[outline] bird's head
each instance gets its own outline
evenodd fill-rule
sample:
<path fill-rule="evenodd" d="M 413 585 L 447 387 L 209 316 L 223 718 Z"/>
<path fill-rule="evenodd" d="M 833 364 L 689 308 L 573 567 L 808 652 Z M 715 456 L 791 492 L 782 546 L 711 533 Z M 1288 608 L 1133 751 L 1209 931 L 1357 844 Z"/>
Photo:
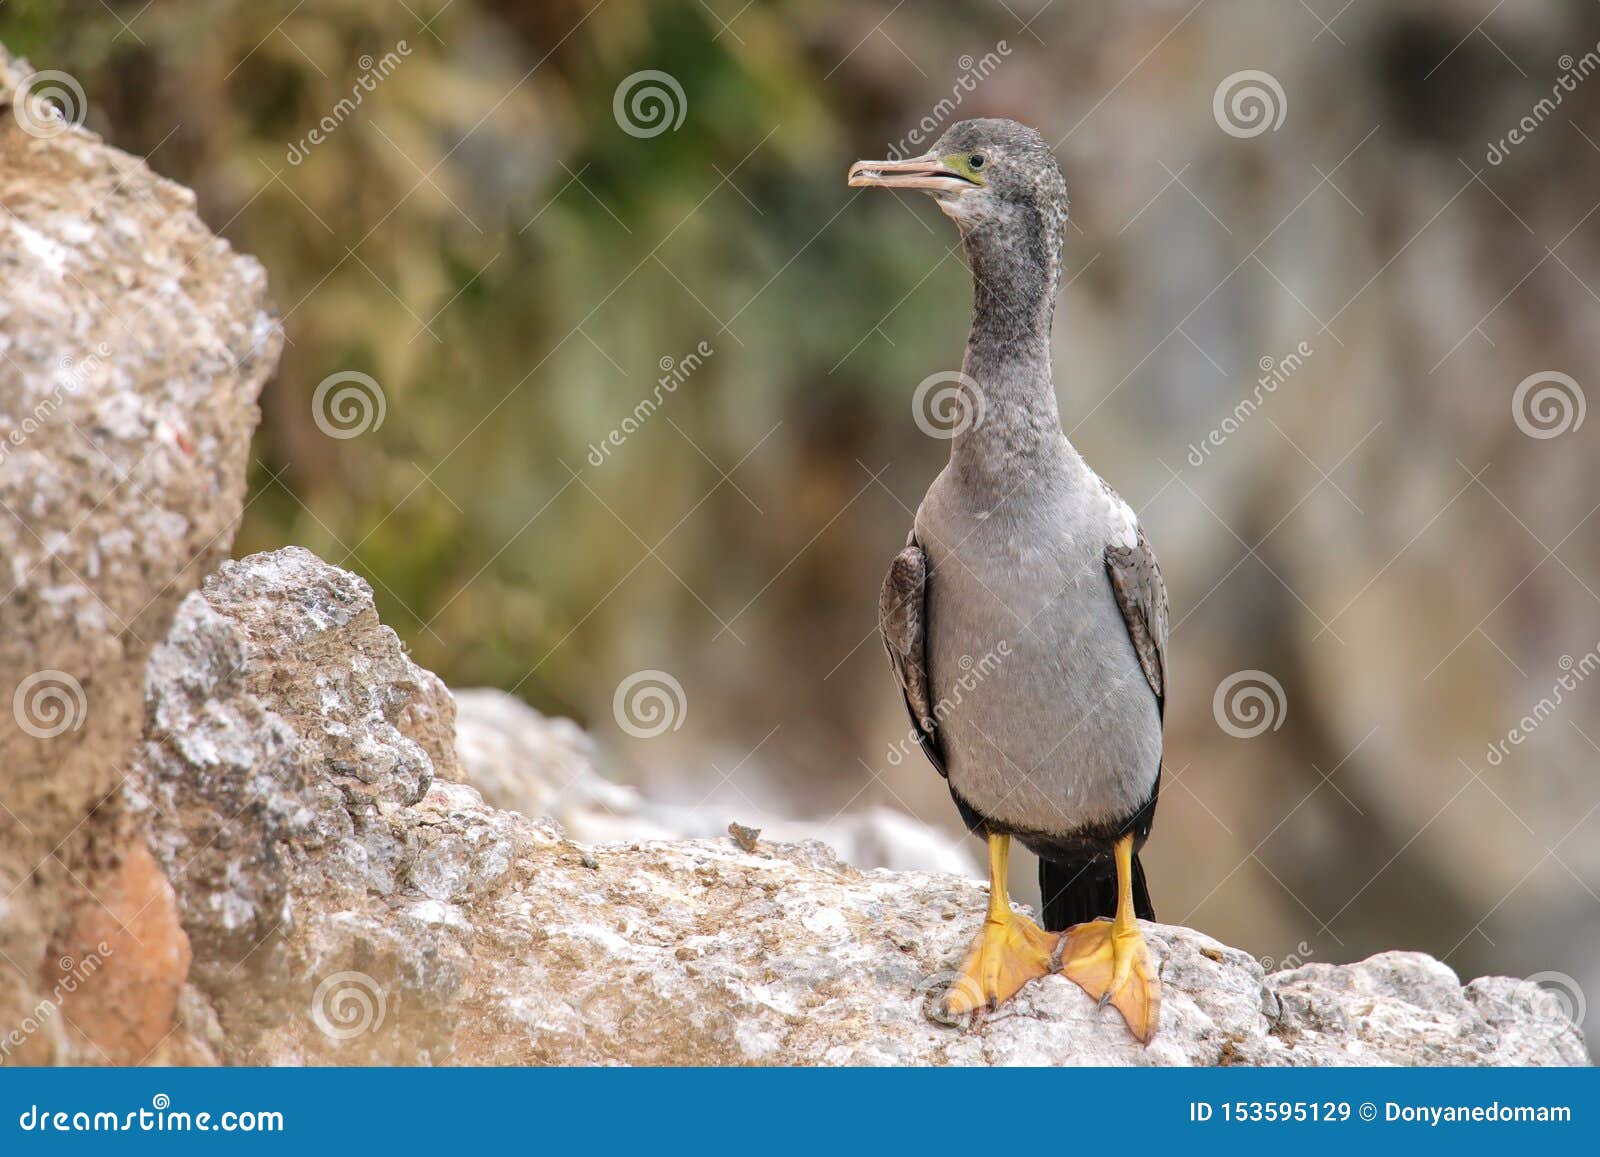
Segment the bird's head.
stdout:
<path fill-rule="evenodd" d="M 849 186 L 923 190 L 932 195 L 941 211 L 957 223 L 978 287 L 978 304 L 1005 313 L 1048 314 L 1060 283 L 1060 260 L 1068 212 L 1066 180 L 1050 147 L 1037 131 L 1009 119 L 973 119 L 954 124 L 926 155 L 896 161 L 858 161 L 849 169 Z"/>
<path fill-rule="evenodd" d="M 993 242 L 1020 245 L 1043 242 L 1052 261 L 1063 237 L 1068 208 L 1067 185 L 1054 155 L 1039 132 L 1009 119 L 975 119 L 955 123 L 926 155 L 894 161 L 860 160 L 849 168 L 849 186 L 916 189 L 931 193 L 941 211 L 954 220 L 970 243 L 975 235 L 990 235 Z"/>

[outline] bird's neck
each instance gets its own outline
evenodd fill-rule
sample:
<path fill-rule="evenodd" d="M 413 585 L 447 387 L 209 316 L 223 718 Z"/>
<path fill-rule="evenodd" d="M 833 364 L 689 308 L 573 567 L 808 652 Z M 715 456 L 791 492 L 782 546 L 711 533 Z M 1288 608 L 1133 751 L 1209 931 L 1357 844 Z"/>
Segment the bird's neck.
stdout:
<path fill-rule="evenodd" d="M 979 477 L 1010 476 L 1060 452 L 1061 428 L 1052 375 L 1050 341 L 1058 281 L 1057 263 L 1043 246 L 974 234 L 964 237 L 964 246 L 974 278 L 973 320 L 962 369 L 970 380 L 962 388 L 977 391 L 973 400 L 974 420 L 952 440 L 952 461 L 962 473 Z"/>

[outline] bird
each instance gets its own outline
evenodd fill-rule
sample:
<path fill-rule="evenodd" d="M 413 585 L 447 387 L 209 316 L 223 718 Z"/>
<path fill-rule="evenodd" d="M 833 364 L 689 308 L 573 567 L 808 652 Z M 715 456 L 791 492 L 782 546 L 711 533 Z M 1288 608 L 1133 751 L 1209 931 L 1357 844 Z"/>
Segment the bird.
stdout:
<path fill-rule="evenodd" d="M 920 502 L 906 545 L 892 561 L 879 600 L 879 628 L 919 746 L 943 778 L 968 829 L 987 840 L 990 892 L 985 920 L 942 999 L 948 1016 L 996 1009 L 1031 981 L 1057 971 L 1120 1012 L 1133 1036 L 1147 1045 L 1158 1028 L 1162 986 L 1138 920 L 1155 918 L 1139 854 L 1151 830 L 1161 781 L 1169 605 L 1157 560 L 1134 510 L 1087 463 L 1062 430 L 1052 370 L 1051 337 L 1069 208 L 1066 180 L 1053 152 L 1038 131 L 1008 119 L 983 118 L 954 123 L 924 156 L 855 162 L 848 170 L 849 187 L 922 190 L 956 226 L 973 285 L 973 318 L 955 391 L 950 456 Z M 1012 839 L 1038 854 L 1043 926 L 1011 908 L 1006 883 Z"/>

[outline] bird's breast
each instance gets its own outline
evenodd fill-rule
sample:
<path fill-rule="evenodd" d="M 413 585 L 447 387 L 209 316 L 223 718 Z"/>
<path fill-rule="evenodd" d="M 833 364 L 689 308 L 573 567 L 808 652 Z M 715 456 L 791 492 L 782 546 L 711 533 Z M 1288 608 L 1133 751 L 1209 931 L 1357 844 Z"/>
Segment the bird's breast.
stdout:
<path fill-rule="evenodd" d="M 1136 810 L 1153 780 L 1160 758 L 1160 718 L 1105 572 L 1104 548 L 1122 536 L 1121 502 L 1095 479 L 1093 492 L 1074 494 L 1064 486 L 985 505 L 959 493 L 931 491 L 918 518 L 918 537 L 930 563 L 926 597 L 927 657 L 932 698 L 943 706 L 940 731 L 952 786 L 980 812 L 1016 825 L 1054 832 L 1074 830 L 1071 825 L 1118 818 L 1123 807 Z"/>

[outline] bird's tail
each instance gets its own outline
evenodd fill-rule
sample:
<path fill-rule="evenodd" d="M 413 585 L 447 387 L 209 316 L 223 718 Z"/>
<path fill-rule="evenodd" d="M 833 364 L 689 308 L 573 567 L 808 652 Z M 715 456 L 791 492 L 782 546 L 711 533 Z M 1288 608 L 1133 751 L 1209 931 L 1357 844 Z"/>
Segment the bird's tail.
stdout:
<path fill-rule="evenodd" d="M 1063 931 L 1072 926 L 1102 917 L 1115 916 L 1117 901 L 1117 884 L 1113 859 L 1109 855 L 1095 858 L 1056 861 L 1040 858 L 1039 875 L 1042 902 L 1043 926 L 1047 931 Z M 1136 853 L 1132 860 L 1134 913 L 1143 920 L 1155 918 L 1142 865 Z"/>

